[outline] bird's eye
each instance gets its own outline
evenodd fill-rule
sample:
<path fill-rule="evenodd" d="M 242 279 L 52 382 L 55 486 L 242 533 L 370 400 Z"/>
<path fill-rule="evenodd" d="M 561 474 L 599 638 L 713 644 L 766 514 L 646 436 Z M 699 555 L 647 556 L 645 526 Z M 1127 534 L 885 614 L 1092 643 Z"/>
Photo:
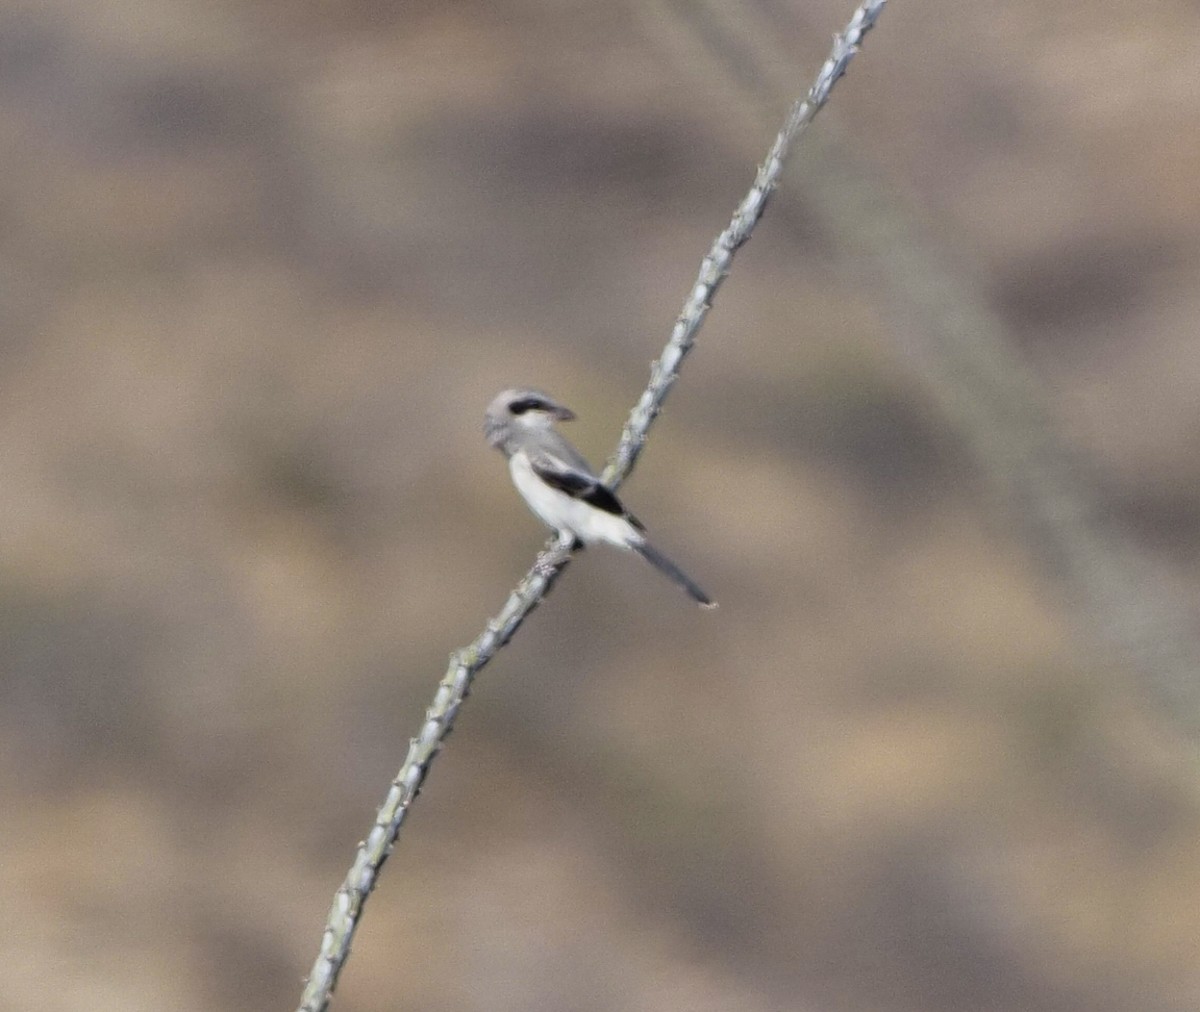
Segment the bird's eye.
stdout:
<path fill-rule="evenodd" d="M 521 415 L 531 410 L 545 410 L 547 406 L 543 400 L 531 397 L 513 401 L 509 406 L 510 412 L 515 415 Z"/>

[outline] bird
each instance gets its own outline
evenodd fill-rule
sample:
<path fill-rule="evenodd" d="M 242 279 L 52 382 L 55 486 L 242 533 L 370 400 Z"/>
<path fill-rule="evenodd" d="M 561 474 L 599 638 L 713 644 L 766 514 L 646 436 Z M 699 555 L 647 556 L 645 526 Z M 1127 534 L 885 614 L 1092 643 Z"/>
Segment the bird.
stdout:
<path fill-rule="evenodd" d="M 506 456 L 514 485 L 534 514 L 552 529 L 571 536 L 577 545 L 605 543 L 637 553 L 681 588 L 698 604 L 708 609 L 717 605 L 686 573 L 648 541 L 643 524 L 626 509 L 615 493 L 605 485 L 580 452 L 554 427 L 557 422 L 575 419 L 574 413 L 538 389 L 512 388 L 497 394 L 485 413 L 484 434 L 489 444 Z"/>

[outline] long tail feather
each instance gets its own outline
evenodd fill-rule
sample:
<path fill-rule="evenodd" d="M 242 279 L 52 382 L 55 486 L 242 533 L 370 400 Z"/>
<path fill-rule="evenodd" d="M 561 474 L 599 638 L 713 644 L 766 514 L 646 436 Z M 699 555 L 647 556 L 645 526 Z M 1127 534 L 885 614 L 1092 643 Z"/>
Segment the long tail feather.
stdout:
<path fill-rule="evenodd" d="M 643 541 L 631 543 L 630 547 L 685 591 L 699 604 L 707 608 L 713 608 L 717 606 L 713 600 L 673 562 L 647 542 Z"/>

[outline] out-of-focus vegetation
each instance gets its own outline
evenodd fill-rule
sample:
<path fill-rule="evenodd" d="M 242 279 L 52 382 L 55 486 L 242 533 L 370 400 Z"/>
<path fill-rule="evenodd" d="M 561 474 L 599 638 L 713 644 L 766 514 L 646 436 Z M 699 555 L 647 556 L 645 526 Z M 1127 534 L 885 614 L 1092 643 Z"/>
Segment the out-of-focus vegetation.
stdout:
<path fill-rule="evenodd" d="M 534 382 L 577 410 L 572 436 L 598 462 L 611 447 L 707 245 L 745 189 L 768 135 L 682 55 L 687 25 L 597 5 L 39 0 L 0 8 L 0 895 L 6 924 L 0 1009 L 33 1012 L 291 1008 L 333 892 L 453 647 L 473 637 L 543 540 L 480 434 L 481 409 L 501 386 Z M 722 295 L 625 496 L 662 542 L 722 603 L 707 615 L 637 560 L 589 550 L 481 681 L 369 908 L 336 1009 L 890 1012 L 1186 1012 L 1200 1001 L 1200 810 L 1193 743 L 1147 701 L 1125 662 L 1080 635 L 1030 547 L 984 491 L 978 462 L 924 384 L 889 316 L 808 201 L 802 167 L 778 196 Z M 871 171 L 905 194 L 1006 323 L 1066 442 L 1102 490 L 1106 513 L 1195 611 L 1200 520 L 1200 179 L 1200 10 L 1110 3 L 1056 13 L 1031 0 L 977 8 L 945 1 L 890 9 L 825 116 Z M 850 9 L 826 1 L 752 4 L 807 82 Z"/>

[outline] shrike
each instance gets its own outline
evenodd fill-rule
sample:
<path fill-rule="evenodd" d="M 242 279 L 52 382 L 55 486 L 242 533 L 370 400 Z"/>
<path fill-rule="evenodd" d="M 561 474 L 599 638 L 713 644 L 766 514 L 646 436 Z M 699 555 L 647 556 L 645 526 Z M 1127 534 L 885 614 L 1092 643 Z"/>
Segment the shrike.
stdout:
<path fill-rule="evenodd" d="M 499 394 L 487 409 L 484 431 L 489 444 L 506 455 L 514 484 L 535 515 L 552 528 L 569 534 L 584 544 L 603 542 L 638 553 L 705 607 L 717 606 L 700 587 L 647 541 L 643 525 L 627 511 L 614 493 L 606 487 L 581 454 L 554 427 L 555 422 L 574 419 L 574 413 L 537 390 L 512 388 Z"/>

